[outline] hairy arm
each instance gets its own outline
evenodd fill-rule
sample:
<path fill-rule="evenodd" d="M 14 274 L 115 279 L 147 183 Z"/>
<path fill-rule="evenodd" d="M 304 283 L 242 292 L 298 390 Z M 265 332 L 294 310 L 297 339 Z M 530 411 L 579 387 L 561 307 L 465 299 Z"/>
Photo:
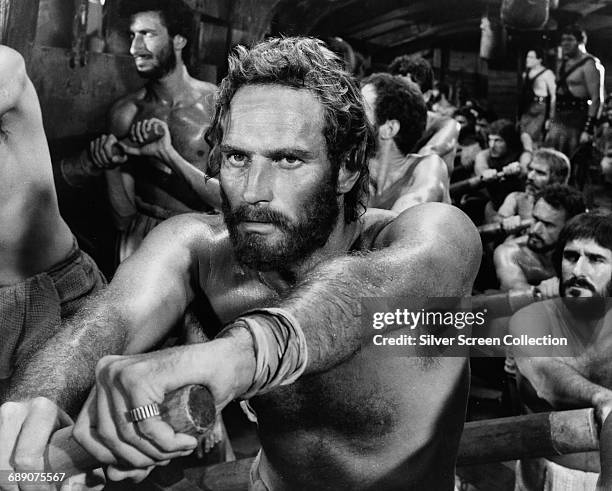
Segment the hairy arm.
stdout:
<path fill-rule="evenodd" d="M 17 105 L 26 87 L 27 79 L 24 59 L 17 51 L 5 46 L 0 46 L 0 116 L 15 108 Z"/>
<path fill-rule="evenodd" d="M 413 206 L 428 202 L 442 202 L 448 190 L 449 182 L 448 173 L 445 162 L 437 155 L 430 155 L 422 159 L 415 168 L 412 181 L 409 186 L 402 195 L 394 204 L 391 210 L 399 213 Z"/>
<path fill-rule="evenodd" d="M 612 396 L 612 391 L 588 380 L 581 370 L 581 357 L 542 357 L 542 352 L 529 352 L 534 349 L 526 346 L 520 348 L 520 356 L 517 352 L 516 360 L 520 375 L 528 380 L 540 398 L 545 400 L 556 409 L 562 409 L 598 406 L 602 400 L 609 400 Z M 516 337 L 525 334 L 535 337 L 550 334 L 549 323 L 556 321 L 548 317 L 542 305 L 536 304 L 522 309 L 511 318 L 509 325 L 509 332 Z"/>
<path fill-rule="evenodd" d="M 192 287 L 200 266 L 193 250 L 207 242 L 210 234 L 206 226 L 192 217 L 178 217 L 165 222 L 152 231 L 137 252 L 121 265 L 109 286 L 97 295 L 90 298 L 82 310 L 67 322 L 25 366 L 18 367 L 9 391 L 9 398 L 13 400 L 42 396 L 52 400 L 67 410 L 73 411 L 93 383 L 95 367 L 99 359 L 106 355 L 139 353 L 152 348 L 169 333 L 193 297 Z"/>

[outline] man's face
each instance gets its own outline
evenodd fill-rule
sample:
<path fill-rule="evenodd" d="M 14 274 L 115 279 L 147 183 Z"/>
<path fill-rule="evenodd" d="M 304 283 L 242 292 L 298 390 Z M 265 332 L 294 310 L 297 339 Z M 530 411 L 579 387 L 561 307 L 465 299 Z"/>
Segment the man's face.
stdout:
<path fill-rule="evenodd" d="M 158 79 L 168 74 L 176 65 L 176 56 L 174 52 L 173 41 L 161 19 L 159 13 L 153 11 L 136 13 L 132 18 L 130 28 L 132 43 L 131 41 L 130 53 L 133 57 L 139 74 L 144 78 L 151 79 Z"/>
<path fill-rule="evenodd" d="M 504 156 L 508 150 L 506 142 L 501 136 L 492 134 L 488 136 L 488 140 L 490 152 L 491 157 L 495 157 L 496 158 Z"/>
<path fill-rule="evenodd" d="M 566 212 L 563 210 L 557 210 L 551 206 L 543 199 L 539 199 L 535 204 L 532 214 L 534 222 L 529 229 L 527 245 L 533 251 L 539 253 L 545 253 L 550 251 L 554 248 L 559 236 L 559 234 L 566 220 Z"/>
<path fill-rule="evenodd" d="M 340 213 L 336 189 L 338 176 L 332 170 L 323 133 L 324 123 L 323 107 L 311 92 L 277 85 L 245 86 L 237 91 L 232 100 L 221 145 L 222 161 L 220 175 L 224 216 L 237 259 L 247 266 L 263 271 L 288 269 L 325 245 L 338 220 Z"/>
<path fill-rule="evenodd" d="M 537 57 L 535 51 L 531 50 L 527 52 L 526 59 L 526 68 L 533 68 L 533 67 L 538 65 L 540 61 Z"/>
<path fill-rule="evenodd" d="M 576 239 L 567 243 L 563 251 L 561 267 L 562 279 L 560 290 L 561 296 L 574 297 L 604 297 L 611 296 L 612 272 L 612 251 L 599 245 L 592 239 Z"/>
<path fill-rule="evenodd" d="M 488 132 L 489 125 L 488 121 L 484 118 L 476 118 L 475 130 L 477 134 L 486 135 Z"/>
<path fill-rule="evenodd" d="M 542 189 L 542 188 L 550 183 L 550 168 L 547 163 L 538 158 L 534 158 L 528 165 L 528 170 L 526 186 L 526 192 L 533 195 Z"/>
<path fill-rule="evenodd" d="M 560 45 L 562 49 L 563 55 L 568 56 L 572 56 L 578 53 L 579 44 L 575 36 L 568 34 L 563 34 L 561 38 Z"/>
<path fill-rule="evenodd" d="M 468 126 L 469 124 L 468 119 L 464 116 L 460 114 L 458 114 L 453 118 L 460 124 L 461 130 L 462 130 Z"/>

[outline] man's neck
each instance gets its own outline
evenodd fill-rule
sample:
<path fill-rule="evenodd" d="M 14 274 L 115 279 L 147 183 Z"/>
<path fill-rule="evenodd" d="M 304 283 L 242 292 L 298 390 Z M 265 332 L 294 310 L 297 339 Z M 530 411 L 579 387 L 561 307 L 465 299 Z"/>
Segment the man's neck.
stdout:
<path fill-rule="evenodd" d="M 190 83 L 192 79 L 187 70 L 184 64 L 177 62 L 176 67 L 169 73 L 158 79 L 151 80 L 147 85 L 147 90 L 150 95 L 157 99 L 170 103 L 176 102 L 182 99 L 190 93 Z"/>
<path fill-rule="evenodd" d="M 370 176 L 370 180 L 378 190 L 384 189 L 397 180 L 397 174 L 404 172 L 407 159 L 406 155 L 399 151 L 395 143 L 389 141 L 389 143 L 384 142 L 380 145 L 374 157 L 370 159 L 369 166 Z"/>

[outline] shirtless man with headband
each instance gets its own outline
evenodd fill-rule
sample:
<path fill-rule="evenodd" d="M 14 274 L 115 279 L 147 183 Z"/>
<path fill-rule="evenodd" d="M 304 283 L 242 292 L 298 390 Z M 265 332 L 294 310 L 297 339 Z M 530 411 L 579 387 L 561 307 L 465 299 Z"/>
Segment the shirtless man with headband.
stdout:
<path fill-rule="evenodd" d="M 41 345 L 59 329 L 62 319 L 71 315 L 83 304 L 86 296 L 103 286 L 106 282 L 93 260 L 79 249 L 69 228 L 60 215 L 53 178 L 51 160 L 44 131 L 37 94 L 26 73 L 24 60 L 19 53 L 5 46 L 0 46 L 0 161 L 2 168 L 0 183 L 0 400 L 3 400 L 3 392 L 16 368 L 28 360 L 29 355 Z"/>
<path fill-rule="evenodd" d="M 110 286 L 33 359 L 11 387 L 12 402 L 0 407 L 0 468 L 26 469 L 43 464 L 34 454 L 55 427 L 59 408 L 75 411 L 75 402 L 96 384 L 79 416 L 73 436 L 102 463 L 108 464 L 107 477 L 143 479 L 150 467 L 194 450 L 195 438 L 175 433 L 157 417 L 129 424 L 124 416 L 129 409 L 160 402 L 167 391 L 195 382 L 209 386 L 219 410 L 234 398 L 248 399 L 258 418 L 262 449 L 251 475 L 253 488 L 276 490 L 315 489 L 422 489 L 453 490 L 454 465 L 465 414 L 469 372 L 466 358 L 390 357 L 371 343 L 372 330 L 362 328 L 361 297 L 462 297 L 470 294 L 481 256 L 480 238 L 470 220 L 454 206 L 430 202 L 400 213 L 366 208 L 369 158 L 375 144 L 358 88 L 338 60 L 320 41 L 306 38 L 269 39 L 249 50 L 240 47 L 230 60 L 228 76 L 223 80 L 209 137 L 220 158 L 223 216 L 185 215 L 168 220 L 152 231 L 138 251 L 119 268 Z M 197 293 L 209 310 L 207 329 L 219 333 L 213 341 L 146 353 L 165 336 Z M 11 459 L 16 439 L 20 442 L 18 455 Z"/>

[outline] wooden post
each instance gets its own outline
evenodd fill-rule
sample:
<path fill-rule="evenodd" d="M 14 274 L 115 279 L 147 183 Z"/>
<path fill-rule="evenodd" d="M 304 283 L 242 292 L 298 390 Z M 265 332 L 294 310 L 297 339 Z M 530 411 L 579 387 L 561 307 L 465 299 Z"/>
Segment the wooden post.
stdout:
<path fill-rule="evenodd" d="M 27 63 L 29 59 L 31 48 L 35 38 L 39 6 L 39 0 L 0 0 L 0 24 L 2 27 L 1 40 L 2 44 L 9 46 L 21 53 Z"/>

